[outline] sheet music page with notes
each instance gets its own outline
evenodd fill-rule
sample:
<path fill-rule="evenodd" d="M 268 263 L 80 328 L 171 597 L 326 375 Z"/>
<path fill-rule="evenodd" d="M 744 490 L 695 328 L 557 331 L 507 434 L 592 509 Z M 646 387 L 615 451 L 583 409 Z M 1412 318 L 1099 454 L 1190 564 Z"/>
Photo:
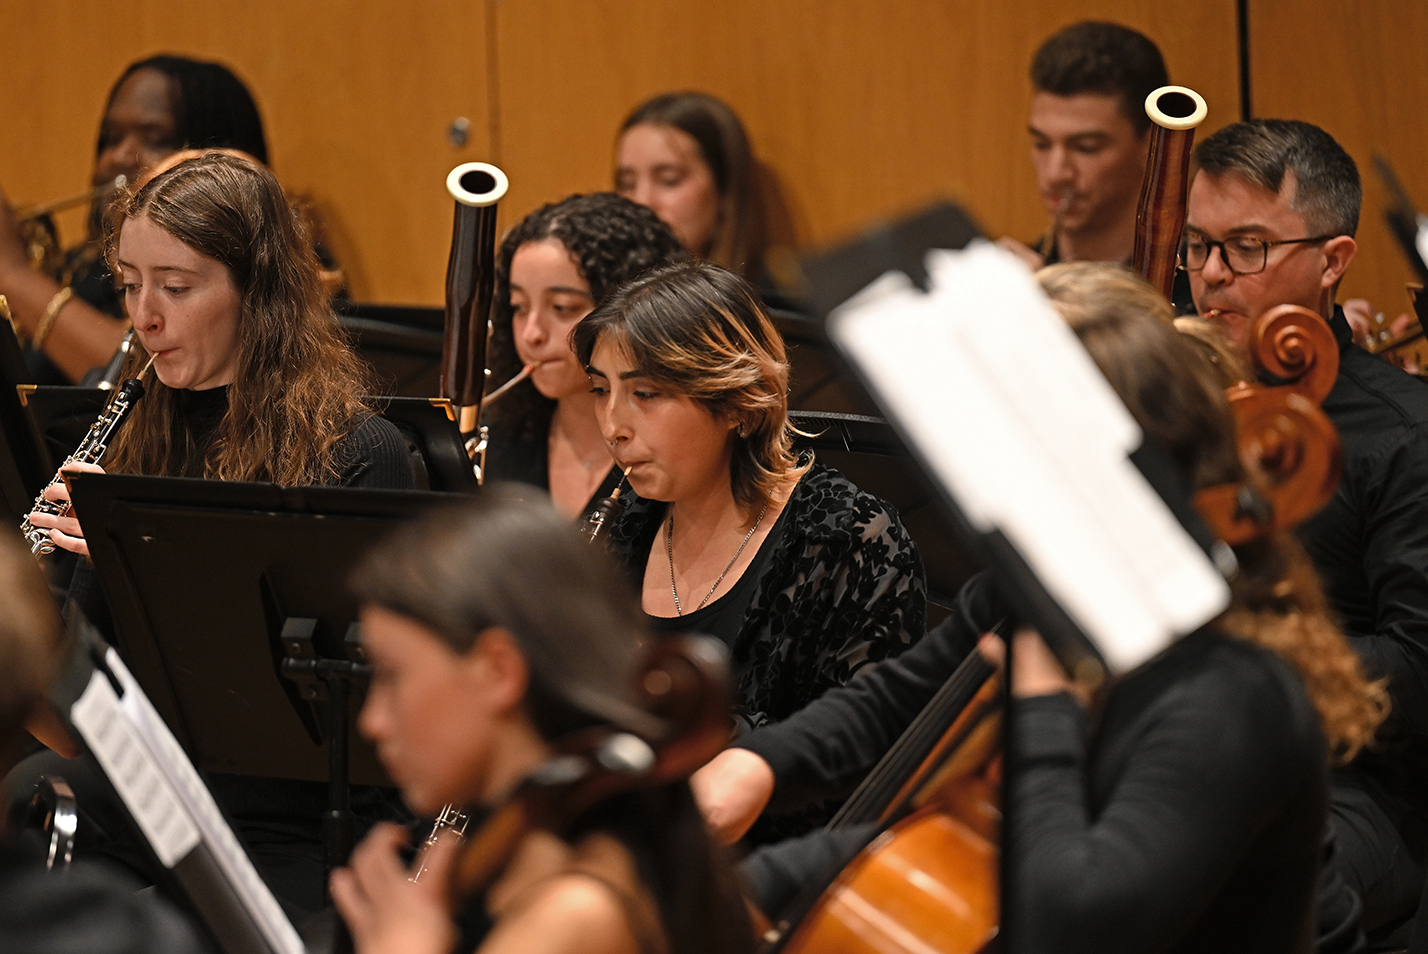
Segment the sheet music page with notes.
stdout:
<path fill-rule="evenodd" d="M 829 315 L 829 332 L 861 370 L 884 410 L 979 531 L 1000 530 L 1033 569 L 1045 587 L 1100 652 L 1113 674 L 1136 667 L 1180 636 L 1208 622 L 1229 604 L 1228 585 L 1128 457 L 1141 443 L 1140 429 L 1023 264 L 986 241 L 977 240 L 961 251 L 933 250 L 926 257 L 931 289 L 923 294 L 902 272 L 888 272 Z"/>
<path fill-rule="evenodd" d="M 105 663 L 123 695 L 117 693 L 105 673 L 96 668 L 84 693 L 71 709 L 71 718 L 165 866 L 172 869 L 202 843 L 212 854 L 224 877 L 272 950 L 281 954 L 305 954 L 301 938 L 245 853 L 193 765 L 112 647 L 105 652 Z"/>

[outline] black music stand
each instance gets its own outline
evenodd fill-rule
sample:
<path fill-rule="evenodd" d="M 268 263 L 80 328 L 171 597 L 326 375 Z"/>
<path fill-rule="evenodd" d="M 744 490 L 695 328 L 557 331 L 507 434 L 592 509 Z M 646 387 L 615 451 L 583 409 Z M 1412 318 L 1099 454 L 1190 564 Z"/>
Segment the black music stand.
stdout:
<path fill-rule="evenodd" d="M 415 451 L 418 458 L 415 462 L 419 475 L 425 474 L 425 489 L 446 492 L 474 492 L 478 485 L 458 427 L 447 412 L 442 399 L 368 395 L 361 399 L 397 427 Z M 53 460 L 62 461 L 70 456 L 84 437 L 110 397 L 110 391 L 89 387 L 41 385 L 20 388 L 20 397 L 28 423 Z M 44 473 L 52 475 L 56 467 L 51 466 Z"/>
<path fill-rule="evenodd" d="M 479 488 L 479 484 L 457 423 L 448 413 L 449 401 L 439 398 L 405 397 L 366 397 L 367 401 L 379 410 L 383 417 L 398 427 L 417 452 L 425 471 L 427 488 L 434 491 L 458 493 L 473 493 Z"/>
<path fill-rule="evenodd" d="M 444 310 L 436 307 L 384 305 L 348 303 L 341 308 L 339 318 L 353 348 L 374 369 L 378 393 L 402 396 L 422 397 L 440 394 L 440 373 L 444 328 Z"/>
<path fill-rule="evenodd" d="M 17 524 L 29 511 L 36 498 L 52 476 L 55 469 L 50 463 L 30 424 L 16 389 L 29 382 L 22 351 L 13 329 L 8 322 L 0 321 L 0 504 L 7 513 L 1 515 Z"/>
<path fill-rule="evenodd" d="M 41 442 L 54 466 L 50 467 L 51 473 L 74 452 L 102 411 L 112 392 L 95 387 L 64 385 L 26 385 L 18 389 L 20 399 L 37 440 Z"/>
<path fill-rule="evenodd" d="M 83 474 L 72 480 L 73 496 L 100 582 L 112 608 L 117 648 L 155 708 L 199 770 L 329 783 L 329 810 L 324 819 L 328 865 L 344 863 L 353 839 L 348 783 L 390 785 L 369 744 L 348 744 L 354 720 L 367 671 L 356 637 L 356 605 L 344 587 L 347 574 L 363 552 L 395 526 L 452 497 L 433 493 L 335 488 L 282 488 L 274 485 L 167 478 Z"/>

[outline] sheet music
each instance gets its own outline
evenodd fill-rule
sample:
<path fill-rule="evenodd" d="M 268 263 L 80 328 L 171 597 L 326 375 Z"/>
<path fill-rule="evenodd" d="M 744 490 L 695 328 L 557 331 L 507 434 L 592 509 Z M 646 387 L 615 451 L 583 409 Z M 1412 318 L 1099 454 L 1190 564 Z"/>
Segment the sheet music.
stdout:
<path fill-rule="evenodd" d="M 282 954 L 303 954 L 305 945 L 244 852 L 196 770 L 112 647 L 106 651 L 105 663 L 123 691 L 122 698 L 116 694 L 103 672 L 95 671 L 86 690 L 72 710 L 71 718 L 117 788 L 164 864 L 171 869 L 202 841 L 210 850 L 227 881 L 273 951 Z"/>
<path fill-rule="evenodd" d="M 1216 616 L 1228 603 L 1228 586 L 1127 457 L 1141 442 L 1139 428 L 1023 265 L 1008 253 L 980 240 L 961 251 L 931 251 L 926 260 L 933 290 L 922 294 L 902 273 L 887 273 L 829 316 L 829 331 L 863 370 L 882 405 L 981 532 L 1000 529 L 1026 559 L 1051 594 L 1095 644 L 1114 673 L 1132 668 L 1162 650 L 1171 640 Z"/>

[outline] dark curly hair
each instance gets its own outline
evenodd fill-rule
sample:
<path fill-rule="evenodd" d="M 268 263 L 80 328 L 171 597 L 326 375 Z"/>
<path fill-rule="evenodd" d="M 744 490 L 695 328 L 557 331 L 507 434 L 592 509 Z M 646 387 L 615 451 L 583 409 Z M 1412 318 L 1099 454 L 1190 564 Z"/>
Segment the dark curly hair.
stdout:
<path fill-rule="evenodd" d="M 519 372 L 522 365 L 514 344 L 513 313 L 510 298 L 510 268 L 516 251 L 524 244 L 554 238 L 571 253 L 597 307 L 618 287 L 654 267 L 685 261 L 686 255 L 672 231 L 651 210 L 610 192 L 571 196 L 533 211 L 504 237 L 496 263 L 496 283 L 489 359 L 491 387 L 499 386 Z M 556 402 L 543 397 L 528 378 L 491 408 L 490 419 L 516 437 L 527 439 L 545 435 Z"/>

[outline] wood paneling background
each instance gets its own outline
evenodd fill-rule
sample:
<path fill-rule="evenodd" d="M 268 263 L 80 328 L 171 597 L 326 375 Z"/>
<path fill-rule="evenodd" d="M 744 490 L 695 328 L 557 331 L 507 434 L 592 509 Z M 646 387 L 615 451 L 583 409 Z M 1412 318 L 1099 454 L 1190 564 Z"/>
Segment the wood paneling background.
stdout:
<path fill-rule="evenodd" d="M 822 244 L 943 195 L 963 200 L 989 232 L 1034 237 L 1044 226 L 1027 151 L 1028 61 L 1038 43 L 1057 28 L 1083 18 L 1115 19 L 1146 32 L 1163 47 L 1174 80 L 1202 91 L 1212 109 L 1204 133 L 1239 117 L 1234 0 L 1209 0 L 1173 9 L 1145 0 L 1089 0 L 1073 5 L 1050 0 L 915 0 L 878 4 L 841 0 L 436 0 L 399 4 L 386 0 L 209 0 L 134 0 L 120 9 L 91 0 L 9 0 L 0 11 L 0 35 L 7 37 L 7 77 L 0 85 L 0 183 L 16 203 L 70 194 L 87 183 L 103 98 L 124 64 L 160 51 L 224 60 L 251 85 L 265 114 L 274 169 L 290 190 L 314 201 L 356 296 L 371 301 L 440 303 L 451 216 L 443 175 L 460 160 L 491 159 L 504 166 L 513 184 L 501 216 L 507 225 L 546 200 L 610 186 L 614 131 L 626 112 L 645 97 L 668 89 L 701 88 L 726 99 L 740 112 L 786 206 L 796 244 Z M 1428 11 L 1385 0 L 1360 5 L 1351 24 L 1325 0 L 1250 0 L 1255 112 L 1312 119 L 1342 138 L 1362 165 L 1373 147 L 1388 152 L 1425 208 L 1428 194 L 1421 127 L 1426 79 L 1408 60 L 1428 39 Z M 1407 275 L 1370 206 L 1363 231 L 1364 259 L 1351 273 L 1349 289 L 1387 299 Z M 457 116 L 472 124 L 469 144 L 453 148 L 446 131 Z M 75 236 L 78 217 L 60 222 Z"/>
<path fill-rule="evenodd" d="M 1423 68 L 1422 51 L 1428 47 L 1428 4 L 1403 0 L 1363 0 L 1349 7 L 1324 0 L 1250 0 L 1251 90 L 1253 112 L 1256 116 L 1307 120 L 1327 130 L 1354 157 L 1364 181 L 1365 200 L 1358 233 L 1359 250 L 1340 290 L 1340 299 L 1365 296 L 1389 316 L 1411 309 L 1403 286 L 1414 277 L 1402 253 L 1388 231 L 1383 216 L 1385 193 L 1370 163 L 1375 152 L 1389 159 L 1419 210 L 1428 213 L 1428 73 Z"/>

